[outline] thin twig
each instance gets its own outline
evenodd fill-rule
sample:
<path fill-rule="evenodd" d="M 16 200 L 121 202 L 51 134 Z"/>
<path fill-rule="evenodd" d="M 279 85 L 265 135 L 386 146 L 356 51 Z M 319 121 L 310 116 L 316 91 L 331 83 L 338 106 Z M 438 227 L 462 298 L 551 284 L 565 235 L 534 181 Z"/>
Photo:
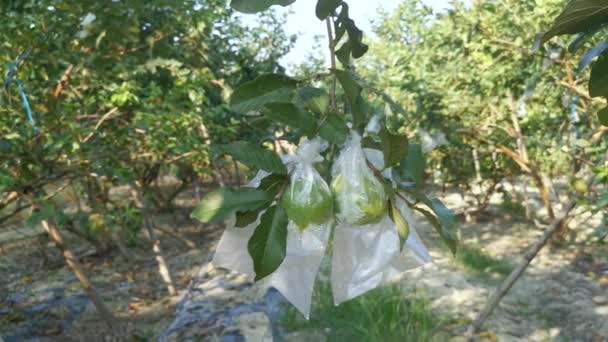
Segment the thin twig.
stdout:
<path fill-rule="evenodd" d="M 73 69 L 73 64 L 70 64 L 66 70 L 64 72 L 62 76 L 58 81 L 55 89 L 52 95 L 56 98 L 60 97 L 63 92 L 67 86 Z"/>
<path fill-rule="evenodd" d="M 330 57 L 331 69 L 333 75 L 332 80 L 330 92 L 330 101 L 331 107 L 333 111 L 337 111 L 336 92 L 337 84 L 337 80 L 335 72 L 336 68 L 336 63 L 335 46 L 333 40 L 333 33 L 332 26 L 331 17 L 327 17 L 326 22 L 327 32 L 328 36 Z"/>
<path fill-rule="evenodd" d="M 103 123 L 107 120 L 115 113 L 118 111 L 118 108 L 113 108 L 108 112 L 102 116 L 102 117 L 95 126 L 94 128 L 94 132 L 89 133 L 81 142 L 83 143 L 86 142 L 91 139 L 96 132 Z"/>
<path fill-rule="evenodd" d="M 196 243 L 186 238 L 171 230 L 158 225 L 154 225 L 153 228 L 161 232 L 174 238 L 182 243 L 187 247 L 190 249 L 196 249 L 197 247 Z"/>

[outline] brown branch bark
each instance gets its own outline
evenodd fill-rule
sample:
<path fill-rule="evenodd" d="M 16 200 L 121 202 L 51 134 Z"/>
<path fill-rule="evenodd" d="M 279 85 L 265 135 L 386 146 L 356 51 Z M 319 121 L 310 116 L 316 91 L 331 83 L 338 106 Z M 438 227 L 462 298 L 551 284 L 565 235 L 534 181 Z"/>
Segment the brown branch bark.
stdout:
<path fill-rule="evenodd" d="M 56 98 L 60 97 L 64 90 L 67 86 L 73 69 L 73 65 L 71 64 L 70 64 L 63 74 L 59 81 L 58 81 L 53 94 L 54 98 Z"/>
<path fill-rule="evenodd" d="M 531 177 L 541 196 L 542 201 L 550 220 L 554 220 L 555 214 L 550 199 L 550 194 L 549 190 L 545 185 L 541 173 L 536 166 L 523 158 L 520 154 L 501 144 L 496 144 L 481 136 L 478 132 L 470 130 L 459 130 L 457 133 L 468 135 L 495 148 L 497 152 L 503 153 L 509 157 L 527 174 Z"/>

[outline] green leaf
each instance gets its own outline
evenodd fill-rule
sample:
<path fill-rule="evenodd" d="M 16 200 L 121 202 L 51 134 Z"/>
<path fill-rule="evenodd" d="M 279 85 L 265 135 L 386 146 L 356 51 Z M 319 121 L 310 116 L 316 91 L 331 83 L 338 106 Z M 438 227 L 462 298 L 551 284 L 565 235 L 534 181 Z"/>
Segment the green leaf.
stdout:
<path fill-rule="evenodd" d="M 263 112 L 264 115 L 271 119 L 297 129 L 301 129 L 306 135 L 310 135 L 314 133 L 316 129 L 315 117 L 309 112 L 299 107 L 292 103 L 286 103 L 275 102 L 273 103 L 267 103 Z"/>
<path fill-rule="evenodd" d="M 410 181 L 416 183 L 416 187 L 422 187 L 424 184 L 424 174 L 426 163 L 422 149 L 421 144 L 416 143 L 408 144 L 408 149 L 406 158 L 402 161 L 397 169 L 398 176 L 405 181 Z"/>
<path fill-rule="evenodd" d="M 244 83 L 235 90 L 231 97 L 230 102 L 231 109 L 236 112 L 245 113 L 262 109 L 265 104 L 273 102 L 284 102 L 293 98 L 296 88 L 297 82 L 287 76 L 275 74 L 266 74 L 259 77 L 252 81 Z"/>
<path fill-rule="evenodd" d="M 382 127 L 379 134 L 381 140 L 381 144 L 384 157 L 385 168 L 390 168 L 396 165 L 402 161 L 406 159 L 408 152 L 408 141 L 407 137 L 390 133 L 386 128 L 387 127 Z"/>
<path fill-rule="evenodd" d="M 340 12 L 338 16 L 334 21 L 334 26 L 335 28 L 333 44 L 337 45 L 343 37 L 346 32 L 346 26 L 342 24 L 345 20 L 349 18 L 349 7 L 347 3 L 343 2 Z"/>
<path fill-rule="evenodd" d="M 249 225 L 255 222 L 260 213 L 264 208 L 260 208 L 255 210 L 242 212 L 237 212 L 236 215 L 236 221 L 235 226 L 241 228 L 247 227 Z"/>
<path fill-rule="evenodd" d="M 256 209 L 272 200 L 272 196 L 262 190 L 244 187 L 239 189 L 221 188 L 207 194 L 202 198 L 200 203 L 190 216 L 204 223 L 213 223 L 215 224 L 224 222 L 230 215 L 237 211 L 247 211 Z"/>
<path fill-rule="evenodd" d="M 433 211 L 439 220 L 443 228 L 440 233 L 444 241 L 450 248 L 454 254 L 456 253 L 458 241 L 457 231 L 458 227 L 458 222 L 456 217 L 453 211 L 448 208 L 437 198 L 433 198 L 431 201 Z"/>
<path fill-rule="evenodd" d="M 562 13 L 556 19 L 550 30 L 543 35 L 543 43 L 555 36 L 566 34 L 574 34 L 584 32 L 603 24 L 608 23 L 608 2 L 604 0 L 571 0 L 566 6 Z"/>
<path fill-rule="evenodd" d="M 265 191 L 273 196 L 273 199 L 287 184 L 290 178 L 286 175 L 278 174 L 272 174 L 262 179 L 258 188 L 259 189 Z"/>
<path fill-rule="evenodd" d="M 385 103 L 387 103 L 391 111 L 402 115 L 405 117 L 407 113 L 403 107 L 398 103 L 393 100 L 389 95 L 383 92 L 379 92 L 379 94 L 383 99 Z"/>
<path fill-rule="evenodd" d="M 367 136 L 363 138 L 362 143 L 362 147 L 367 148 L 379 150 L 382 150 L 382 146 L 381 146 L 380 142 L 376 141 L 373 136 Z"/>
<path fill-rule="evenodd" d="M 342 0 L 318 0 L 316 7 L 316 15 L 320 20 L 324 20 L 328 17 L 333 14 L 335 10 L 339 7 L 342 2 Z"/>
<path fill-rule="evenodd" d="M 589 92 L 592 97 L 597 97 L 601 96 L 608 97 L 608 52 L 603 52 L 605 53 L 601 54 L 597 61 L 593 63 L 589 83 Z"/>
<path fill-rule="evenodd" d="M 423 214 L 434 227 L 442 239 L 454 254 L 456 253 L 458 241 L 458 221 L 453 211 L 448 208 L 437 198 L 430 199 L 423 193 L 415 189 L 410 189 L 406 188 L 402 190 L 410 197 L 416 200 L 417 203 L 422 203 L 431 209 L 433 213 L 423 208 L 416 206 L 413 208 Z"/>
<path fill-rule="evenodd" d="M 230 5 L 234 9 L 240 12 L 245 13 L 251 14 L 256 13 L 263 11 L 267 9 L 273 5 L 287 6 L 295 2 L 295 0 L 232 0 Z"/>
<path fill-rule="evenodd" d="M 343 70 L 334 70 L 335 73 L 346 95 L 353 118 L 353 123 L 355 128 L 360 129 L 364 123 L 365 125 L 367 107 L 361 95 L 362 88 L 355 79 L 351 73 Z"/>
<path fill-rule="evenodd" d="M 402 251 L 405 244 L 410 233 L 409 224 L 402 214 L 400 210 L 394 205 L 396 204 L 391 203 L 390 210 L 390 216 L 395 224 L 399 236 L 400 242 L 400 250 Z"/>
<path fill-rule="evenodd" d="M 342 45 L 335 53 L 339 61 L 344 65 L 350 65 L 350 59 L 351 53 L 352 51 L 351 46 L 349 41 L 346 42 L 342 44 Z"/>
<path fill-rule="evenodd" d="M 608 126 L 608 107 L 606 108 L 604 108 L 599 111 L 598 111 L 597 115 L 599 120 L 602 125 L 607 126 Z"/>
<path fill-rule="evenodd" d="M 260 224 L 255 230 L 248 243 L 248 250 L 253 260 L 254 268 L 256 275 L 255 280 L 257 281 L 262 279 L 274 272 L 280 265 L 284 259 L 286 254 L 287 236 L 287 226 L 289 221 L 284 209 L 279 206 L 275 205 L 271 207 L 262 215 Z"/>
<path fill-rule="evenodd" d="M 437 199 L 433 199 L 431 203 L 434 214 L 420 207 L 415 207 L 416 210 L 423 214 L 432 225 L 449 248 L 453 254 L 456 254 L 458 245 L 457 225 L 457 221 L 452 211 L 448 209 Z"/>
<path fill-rule="evenodd" d="M 236 222 L 235 226 L 240 228 L 245 227 L 255 222 L 261 211 L 265 210 L 272 202 L 278 194 L 287 184 L 289 180 L 288 176 L 284 175 L 271 174 L 271 175 L 264 177 L 261 181 L 257 189 L 266 192 L 269 196 L 270 199 L 267 203 L 263 204 L 258 208 L 254 210 L 236 212 Z"/>
<path fill-rule="evenodd" d="M 239 161 L 250 167 L 255 167 L 272 173 L 283 174 L 287 174 L 287 170 L 278 154 L 262 147 L 248 142 L 239 141 L 230 144 L 217 146 L 215 149 L 216 153 L 221 154 L 227 154 L 231 155 Z"/>
<path fill-rule="evenodd" d="M 307 108 L 316 113 L 320 115 L 324 115 L 326 113 L 330 103 L 330 97 L 324 89 L 311 87 L 304 87 L 299 90 L 299 96 L 304 102 Z"/>
<path fill-rule="evenodd" d="M 344 20 L 343 25 L 345 25 L 347 31 L 349 36 L 349 42 L 351 47 L 352 53 L 353 58 L 359 58 L 363 56 L 367 52 L 369 48 L 367 45 L 362 42 L 363 38 L 363 32 L 358 28 L 353 20 L 349 18 Z"/>
<path fill-rule="evenodd" d="M 347 126 L 343 119 L 334 113 L 329 113 L 321 125 L 319 132 L 319 135 L 324 139 L 334 144 L 338 145 L 342 145 L 346 139 L 348 135 L 349 131 Z"/>

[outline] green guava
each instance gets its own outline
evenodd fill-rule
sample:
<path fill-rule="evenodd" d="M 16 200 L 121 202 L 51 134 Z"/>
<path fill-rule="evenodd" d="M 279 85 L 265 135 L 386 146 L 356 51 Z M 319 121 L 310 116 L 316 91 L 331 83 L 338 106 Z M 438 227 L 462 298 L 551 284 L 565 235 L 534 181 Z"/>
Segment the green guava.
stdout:
<path fill-rule="evenodd" d="M 304 180 L 299 179 L 289 185 L 281 199 L 281 205 L 285 210 L 289 219 L 295 223 L 301 231 L 312 224 L 323 224 L 328 222 L 333 216 L 333 199 L 331 193 L 326 190 L 321 183 L 313 183 L 309 194 L 305 197 L 301 195 L 306 185 Z"/>
<path fill-rule="evenodd" d="M 386 201 L 382 193 L 378 190 L 376 185 L 369 179 L 363 179 L 363 185 L 359 188 L 353 188 L 347 195 L 348 201 L 357 207 L 363 213 L 364 214 L 353 223 L 360 225 L 370 224 L 379 222 L 384 216 L 386 212 Z M 331 186 L 334 196 L 337 210 L 340 211 L 339 201 L 339 197 L 343 195 L 344 187 L 342 175 L 338 175 L 332 182 Z"/>
<path fill-rule="evenodd" d="M 581 194 L 585 194 L 588 190 L 588 187 L 586 183 L 583 179 L 579 178 L 576 178 L 572 181 L 571 185 L 573 189 L 577 192 Z"/>

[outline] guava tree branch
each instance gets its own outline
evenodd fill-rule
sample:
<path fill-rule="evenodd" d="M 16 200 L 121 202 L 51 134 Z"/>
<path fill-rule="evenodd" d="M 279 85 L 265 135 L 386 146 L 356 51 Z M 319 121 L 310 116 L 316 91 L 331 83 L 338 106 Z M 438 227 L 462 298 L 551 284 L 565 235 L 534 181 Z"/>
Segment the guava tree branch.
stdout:
<path fill-rule="evenodd" d="M 336 95 L 337 79 L 334 71 L 336 70 L 336 60 L 335 49 L 332 26 L 331 16 L 326 19 L 326 24 L 328 37 L 330 57 L 331 69 L 333 75 L 332 80 L 330 92 L 330 102 L 332 110 L 337 111 Z"/>
<path fill-rule="evenodd" d="M 501 144 L 496 144 L 488 139 L 484 138 L 480 133 L 474 130 L 461 129 L 456 131 L 456 133 L 466 135 L 495 149 L 496 152 L 499 152 L 509 157 L 520 167 L 523 172 L 531 177 L 540 194 L 550 220 L 554 220 L 555 217 L 554 212 L 549 195 L 549 190 L 543 181 L 543 177 L 538 167 L 533 163 L 524 159 L 520 154 Z"/>

